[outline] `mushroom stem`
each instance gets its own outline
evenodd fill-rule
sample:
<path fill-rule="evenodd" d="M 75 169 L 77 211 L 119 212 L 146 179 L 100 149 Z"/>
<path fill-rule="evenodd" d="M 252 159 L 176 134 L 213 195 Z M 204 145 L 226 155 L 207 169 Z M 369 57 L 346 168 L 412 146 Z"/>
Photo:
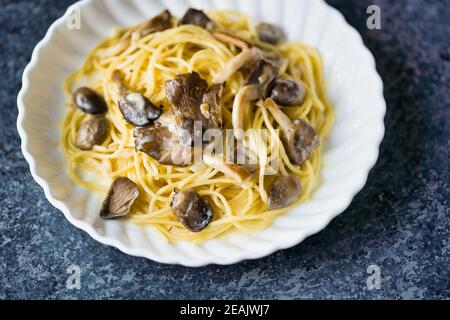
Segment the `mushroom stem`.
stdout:
<path fill-rule="evenodd" d="M 114 88 L 117 92 L 119 96 L 125 96 L 128 90 L 123 83 L 123 77 L 122 73 L 118 70 L 115 70 L 112 75 L 112 78 L 111 78 Z"/>
<path fill-rule="evenodd" d="M 243 132 L 242 131 L 244 123 L 244 116 L 250 102 L 265 98 L 269 85 L 275 78 L 279 71 L 271 64 L 265 60 L 261 60 L 247 78 L 245 85 L 240 90 L 236 96 L 234 102 L 232 116 L 234 132 L 237 140 L 242 140 L 243 136 Z"/>
<path fill-rule="evenodd" d="M 241 38 L 231 34 L 217 31 L 218 32 L 213 32 L 213 36 L 220 41 L 228 43 L 234 45 L 242 50 L 249 49 L 252 47 L 251 43 Z"/>
<path fill-rule="evenodd" d="M 133 32 L 138 32 L 141 37 L 144 37 L 153 32 L 163 31 L 172 27 L 172 17 L 171 13 L 167 10 L 163 11 L 163 12 L 149 20 L 137 25 L 133 28 Z"/>
<path fill-rule="evenodd" d="M 251 60 L 261 57 L 261 51 L 255 48 L 251 48 L 249 49 L 245 49 L 240 53 L 229 61 L 222 70 L 219 71 L 215 76 L 213 80 L 214 83 L 219 84 L 226 82 L 229 78 L 229 77 L 235 73 Z"/>
<path fill-rule="evenodd" d="M 234 101 L 232 115 L 232 122 L 235 136 L 237 140 L 242 140 L 243 138 L 244 120 L 246 111 L 249 104 L 249 101 L 253 100 L 252 97 L 254 95 L 252 91 L 254 91 L 252 86 L 243 86 L 237 94 Z"/>
<path fill-rule="evenodd" d="M 264 104 L 265 106 L 269 111 L 272 115 L 275 120 L 280 126 L 281 130 L 285 133 L 287 132 L 292 125 L 292 122 L 288 116 L 283 112 L 281 110 L 277 104 L 270 98 L 269 98 L 265 100 Z"/>
<path fill-rule="evenodd" d="M 229 177 L 237 182 L 241 183 L 245 180 L 252 175 L 243 167 L 235 164 L 227 164 L 222 158 L 218 156 L 214 156 L 209 153 L 205 153 L 203 157 L 203 163 L 223 173 Z"/>

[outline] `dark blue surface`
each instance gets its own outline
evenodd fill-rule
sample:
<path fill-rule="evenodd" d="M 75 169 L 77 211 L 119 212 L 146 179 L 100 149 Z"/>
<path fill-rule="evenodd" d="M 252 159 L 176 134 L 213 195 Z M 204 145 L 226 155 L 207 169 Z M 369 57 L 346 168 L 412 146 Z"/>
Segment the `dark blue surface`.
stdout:
<path fill-rule="evenodd" d="M 371 173 L 367 184 L 346 212 L 337 218 L 323 231 L 295 247 L 256 261 L 248 261 L 232 266 L 211 266 L 199 269 L 163 265 L 123 254 L 117 250 L 97 243 L 86 234 L 69 224 L 60 212 L 48 203 L 41 189 L 33 180 L 20 150 L 20 142 L 15 125 L 17 115 L 16 96 L 21 86 L 21 76 L 35 45 L 44 35 L 51 22 L 61 15 L 72 1 L 36 0 L 0 0 L 0 9 L 0 299 L 20 298 L 47 299 L 57 298 L 176 299 L 249 298 L 264 299 L 319 298 L 413 299 L 450 298 L 450 212 L 449 208 L 450 92 L 450 4 L 448 0 L 359 1 L 329 0 L 363 36 L 365 43 L 374 54 L 385 85 L 385 95 L 388 105 L 386 121 L 387 131 L 378 163 Z M 372 32 L 366 28 L 366 8 L 373 3 L 380 5 L 383 19 L 382 30 Z M 367 268 L 371 264 L 380 265 L 382 281 L 380 290 L 368 290 L 366 286 Z M 71 264 L 79 265 L 82 270 L 80 291 L 66 289 L 67 269 Z"/>

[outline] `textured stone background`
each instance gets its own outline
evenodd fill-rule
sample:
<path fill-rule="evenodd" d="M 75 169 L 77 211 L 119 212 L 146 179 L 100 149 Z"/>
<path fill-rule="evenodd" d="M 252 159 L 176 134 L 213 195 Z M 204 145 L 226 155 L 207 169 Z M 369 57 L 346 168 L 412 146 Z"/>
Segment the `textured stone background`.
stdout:
<path fill-rule="evenodd" d="M 0 0 L 0 299 L 72 299 L 81 298 L 194 299 L 231 298 L 268 299 L 314 298 L 416 299 L 450 298 L 450 212 L 449 208 L 450 66 L 450 5 L 448 1 L 401 0 L 395 1 L 357 0 L 327 0 L 330 4 L 338 8 L 362 35 L 366 44 L 376 57 L 379 71 L 384 81 L 388 110 L 386 119 L 387 133 L 381 148 L 381 155 L 365 187 L 346 212 L 334 220 L 328 228 L 297 246 L 257 261 L 249 261 L 226 267 L 214 266 L 198 269 L 164 265 L 122 254 L 118 250 L 101 245 L 68 223 L 61 213 L 47 202 L 41 189 L 33 180 L 20 150 L 20 142 L 15 125 L 17 114 L 16 97 L 21 85 L 21 76 L 35 45 L 44 35 L 51 22 L 64 13 L 71 0 Z M 382 7 L 383 30 L 370 32 L 366 27 L 366 8 L 374 2 Z M 382 272 L 381 290 L 370 291 L 366 289 L 367 267 L 371 263 L 379 264 Z M 82 268 L 82 290 L 66 290 L 67 267 L 73 263 Z"/>

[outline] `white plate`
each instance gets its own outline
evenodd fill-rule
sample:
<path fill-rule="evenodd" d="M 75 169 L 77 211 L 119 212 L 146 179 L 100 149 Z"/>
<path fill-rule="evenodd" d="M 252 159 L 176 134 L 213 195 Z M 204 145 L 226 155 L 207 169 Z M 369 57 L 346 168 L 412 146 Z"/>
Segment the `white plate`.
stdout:
<path fill-rule="evenodd" d="M 335 217 L 346 209 L 355 195 L 364 185 L 370 170 L 377 160 L 379 145 L 384 134 L 384 118 L 386 106 L 383 96 L 383 84 L 376 71 L 374 57 L 364 46 L 360 36 L 352 27 L 348 25 L 341 14 L 321 0 L 215 0 L 84 0 L 69 8 L 66 14 L 51 26 L 46 36 L 37 46 L 23 76 L 23 87 L 18 98 L 19 113 L 18 128 L 22 141 L 23 154 L 29 163 L 33 177 L 42 186 L 49 201 L 62 212 L 71 223 L 88 233 L 99 242 L 116 247 L 127 254 L 145 257 L 159 262 L 189 266 L 201 266 L 209 264 L 231 264 L 246 259 L 255 259 L 298 244 L 307 237 L 321 230 Z M 332 131 L 324 157 L 324 167 L 321 173 L 323 182 L 313 196 L 312 200 L 277 218 L 271 227 L 263 231 L 250 235 L 233 234 L 225 238 L 211 240 L 201 245 L 180 242 L 166 244 L 152 227 L 144 229 L 125 221 L 103 221 L 98 215 L 101 199 L 73 183 L 67 174 L 67 164 L 59 144 L 61 124 L 65 111 L 62 84 L 65 78 L 80 67 L 87 54 L 104 38 L 111 34 L 114 28 L 138 23 L 168 8 L 174 15 L 181 16 L 187 8 L 191 6 L 202 9 L 233 9 L 242 11 L 252 16 L 255 22 L 266 21 L 282 25 L 291 40 L 305 42 L 319 49 L 324 58 L 326 79 L 329 97 L 336 110 L 336 123 Z M 81 30 L 71 30 L 67 28 L 67 21 L 74 8 L 81 8 Z"/>

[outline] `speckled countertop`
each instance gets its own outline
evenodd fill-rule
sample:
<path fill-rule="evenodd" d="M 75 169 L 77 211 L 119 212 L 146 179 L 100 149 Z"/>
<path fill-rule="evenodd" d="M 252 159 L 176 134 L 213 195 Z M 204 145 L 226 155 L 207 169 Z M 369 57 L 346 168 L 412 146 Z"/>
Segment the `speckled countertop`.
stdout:
<path fill-rule="evenodd" d="M 41 188 L 34 182 L 20 150 L 20 141 L 16 128 L 17 109 L 16 97 L 21 85 L 21 76 L 35 45 L 44 35 L 51 22 L 64 13 L 71 0 L 0 0 L 0 142 L 0 299 L 109 299 L 291 299 L 314 298 L 415 299 L 450 298 L 450 176 L 449 171 L 450 131 L 450 6 L 448 0 L 433 1 L 413 0 L 329 0 L 362 35 L 366 44 L 376 57 L 379 71 L 385 83 L 385 95 L 388 105 L 386 121 L 387 130 L 378 163 L 371 173 L 367 184 L 354 200 L 350 207 L 323 231 L 291 249 L 282 251 L 257 261 L 247 261 L 231 266 L 212 266 L 196 269 L 165 265 L 123 254 L 117 250 L 97 243 L 85 233 L 70 225 L 60 212 L 48 203 Z M 371 4 L 379 4 L 382 14 L 382 30 L 371 31 L 366 28 L 366 9 Z M 366 285 L 367 269 L 373 263 L 381 268 L 381 289 L 369 290 Z M 72 264 L 81 268 L 81 290 L 66 288 L 67 268 Z"/>

